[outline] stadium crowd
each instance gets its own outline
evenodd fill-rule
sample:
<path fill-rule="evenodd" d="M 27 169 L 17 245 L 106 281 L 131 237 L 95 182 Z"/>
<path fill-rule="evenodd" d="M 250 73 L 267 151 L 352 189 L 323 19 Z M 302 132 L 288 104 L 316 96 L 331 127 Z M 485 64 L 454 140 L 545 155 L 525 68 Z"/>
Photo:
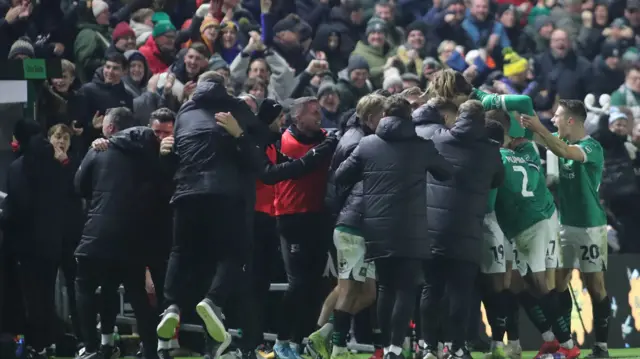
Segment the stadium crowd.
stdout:
<path fill-rule="evenodd" d="M 54 301 L 58 271 L 63 272 L 72 309 L 71 321 L 80 359 L 108 359 L 120 356 L 114 332 L 118 304 L 117 289 L 122 283 L 135 313 L 143 358 L 171 358 L 180 346 L 178 333 L 184 318 L 196 312 L 206 331 L 203 353 L 212 359 L 226 353 L 245 359 L 260 358 L 269 307 L 265 306 L 274 261 L 283 261 L 288 287 L 280 304 L 285 314 L 275 318 L 276 341 L 271 350 L 278 359 L 300 359 L 305 347 L 314 359 L 351 359 L 347 344 L 353 320 L 369 316 L 362 341 L 376 345 L 375 358 L 399 359 L 410 320 L 416 323 L 417 350 L 422 359 L 469 357 L 482 299 L 492 328 L 492 342 L 484 351 L 493 359 L 520 358 L 518 311 L 521 306 L 542 336 L 540 353 L 577 358 L 581 351 L 571 338 L 569 279 L 572 268 L 580 268 L 593 303 L 595 344 L 590 358 L 608 358 L 607 338 L 610 303 L 604 280 L 608 251 L 640 252 L 640 125 L 633 122 L 640 114 L 640 1 L 406 0 L 137 0 L 124 1 L 0 0 L 0 60 L 60 59 L 63 77 L 31 81 L 33 104 L 0 103 L 0 188 L 7 193 L 0 218 L 0 358 L 15 357 L 15 336 L 24 334 L 25 350 L 19 355 L 31 359 L 53 358 L 59 329 Z M 326 291 L 321 280 L 328 260 L 335 260 L 338 279 L 336 287 Z M 224 322 L 233 307 L 243 338 L 233 341 Z"/>

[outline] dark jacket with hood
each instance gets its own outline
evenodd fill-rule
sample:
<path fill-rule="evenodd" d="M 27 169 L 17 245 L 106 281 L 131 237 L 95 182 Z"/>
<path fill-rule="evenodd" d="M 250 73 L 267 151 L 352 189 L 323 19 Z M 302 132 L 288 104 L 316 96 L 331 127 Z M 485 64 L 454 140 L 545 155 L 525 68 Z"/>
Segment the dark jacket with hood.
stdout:
<path fill-rule="evenodd" d="M 143 253 L 147 244 L 144 239 L 147 228 L 145 221 L 139 219 L 148 217 L 150 200 L 148 191 L 142 190 L 160 176 L 155 171 L 159 147 L 159 143 L 153 131 L 146 127 L 134 127 L 117 132 L 112 136 L 107 150 L 98 152 L 94 148 L 88 152 L 75 176 L 76 191 L 88 201 L 87 217 L 80 243 L 75 252 L 76 256 L 81 256 L 123 261 L 138 260 Z"/>
<path fill-rule="evenodd" d="M 127 75 L 122 78 L 126 91 L 135 99 L 136 98 L 146 91 L 147 85 L 149 80 L 153 75 L 150 70 L 146 61 L 146 58 L 139 51 L 135 50 L 128 50 L 124 54 L 129 64 L 132 61 L 141 61 L 144 66 L 144 75 L 140 81 L 136 81 L 131 77 L 127 70 Z"/>
<path fill-rule="evenodd" d="M 340 33 L 337 28 L 332 28 L 329 24 L 318 28 L 312 43 L 311 48 L 315 51 L 323 51 L 326 55 L 330 71 L 335 74 L 348 66 L 348 57 L 344 57 L 340 50 L 340 45 L 342 42 Z M 329 47 L 329 37 L 335 34 L 338 38 L 338 47 L 333 49 Z"/>
<path fill-rule="evenodd" d="M 536 81 L 541 84 L 545 84 L 556 81 L 557 87 L 557 95 L 564 99 L 570 99 L 583 100 L 590 91 L 589 88 L 592 84 L 591 73 L 592 70 L 591 63 L 583 57 L 578 55 L 571 49 L 564 59 L 557 59 L 551 54 L 551 50 L 549 50 L 535 57 L 534 62 Z"/>
<path fill-rule="evenodd" d="M 222 195 L 244 197 L 250 192 L 254 201 L 255 191 L 255 179 L 260 170 L 255 167 L 256 163 L 261 164 L 264 156 L 260 147 L 255 146 L 265 144 L 267 140 L 266 126 L 261 125 L 244 101 L 230 96 L 223 85 L 212 82 L 203 82 L 198 84 L 192 99 L 185 103 L 177 114 L 174 131 L 175 143 L 174 148 L 179 162 L 175 178 L 176 188 L 172 201 L 176 201 L 185 196 L 196 195 Z M 219 112 L 230 112 L 236 119 L 247 134 L 238 139 L 233 138 L 225 129 L 216 123 L 213 116 Z M 249 201 L 248 206 L 253 208 L 253 201 Z"/>
<path fill-rule="evenodd" d="M 81 215 L 81 205 L 80 198 L 76 196 L 73 187 L 74 166 L 68 161 L 62 163 L 55 159 L 53 147 L 41 134 L 32 137 L 29 142 L 21 145 L 23 155 L 11 164 L 7 172 L 7 197 L 2 203 L 2 227 L 7 243 L 14 252 L 20 255 L 45 259 L 53 263 L 58 263 L 62 256 L 68 234 L 77 233 L 78 220 Z"/>
<path fill-rule="evenodd" d="M 95 71 L 92 82 L 84 84 L 80 89 L 78 95 L 79 98 L 78 103 L 79 107 L 78 112 L 79 120 L 84 122 L 79 124 L 85 128 L 82 134 L 84 142 L 83 146 L 84 152 L 89 148 L 91 142 L 102 135 L 101 129 L 95 129 L 92 124 L 92 120 L 97 111 L 100 115 L 104 115 L 107 109 L 118 107 L 125 107 L 133 111 L 133 98 L 126 90 L 123 82 L 116 84 L 105 84 L 102 66 Z"/>
<path fill-rule="evenodd" d="M 334 31 L 340 34 L 340 52 L 341 58 L 348 59 L 350 54 L 355 48 L 356 44 L 363 36 L 366 24 L 356 25 L 351 22 L 350 15 L 346 10 L 339 6 L 333 8 L 330 14 L 328 23 L 321 25 L 317 30 L 318 33 L 328 31 Z"/>
<path fill-rule="evenodd" d="M 356 148 L 363 137 L 374 134 L 368 127 L 361 123 L 360 119 L 354 113 L 345 125 L 345 128 L 341 130 L 342 134 L 335 151 L 331 162 L 325 202 L 336 225 L 341 225 L 356 229 L 361 229 L 362 225 L 363 209 L 362 180 L 351 186 L 340 186 L 335 181 L 335 172 L 342 162 L 346 160 Z"/>
<path fill-rule="evenodd" d="M 502 182 L 504 173 L 498 144 L 487 137 L 483 118 L 471 118 L 466 114 L 461 114 L 451 130 L 444 128 L 442 119 L 437 112 L 421 118 L 414 117 L 414 122 L 421 126 L 420 136 L 425 135 L 434 142 L 436 148 L 440 153 L 453 167 L 453 179 L 444 181 L 429 174 L 427 178 L 427 191 L 428 195 L 427 214 L 429 219 L 428 232 L 432 240 L 431 253 L 453 259 L 478 263 L 482 245 L 483 221 L 490 189 L 498 187 Z"/>
<path fill-rule="evenodd" d="M 436 151 L 432 142 L 418 137 L 410 120 L 393 117 L 386 117 L 381 120 L 374 135 L 363 138 L 347 160 L 342 163 L 335 173 L 336 182 L 343 185 L 352 185 L 362 180 L 363 194 L 363 227 L 367 248 L 367 259 L 390 257 L 426 259 L 430 256 L 430 248 L 427 232 L 427 207 L 426 172 L 428 171 L 441 180 L 450 178 L 451 167 Z"/>

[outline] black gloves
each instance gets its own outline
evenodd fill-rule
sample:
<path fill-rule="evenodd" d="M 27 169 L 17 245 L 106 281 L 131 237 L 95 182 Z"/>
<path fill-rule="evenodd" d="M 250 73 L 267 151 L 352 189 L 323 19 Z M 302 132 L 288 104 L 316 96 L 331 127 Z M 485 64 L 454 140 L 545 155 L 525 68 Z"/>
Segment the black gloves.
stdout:
<path fill-rule="evenodd" d="M 304 165 L 309 166 L 314 166 L 319 163 L 324 161 L 332 156 L 338 143 L 338 139 L 333 135 L 328 135 L 323 141 L 323 142 L 313 148 L 306 153 L 301 159 Z"/>

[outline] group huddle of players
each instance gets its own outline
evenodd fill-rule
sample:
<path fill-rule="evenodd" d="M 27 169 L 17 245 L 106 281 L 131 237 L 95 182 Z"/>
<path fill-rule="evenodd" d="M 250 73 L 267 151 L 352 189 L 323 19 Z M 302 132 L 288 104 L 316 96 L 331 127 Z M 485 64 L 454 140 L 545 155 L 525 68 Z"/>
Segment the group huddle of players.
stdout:
<path fill-rule="evenodd" d="M 484 224 L 485 245 L 482 255 L 481 270 L 489 284 L 490 290 L 484 301 L 493 341 L 489 357 L 496 359 L 521 356 L 521 348 L 518 340 L 510 340 L 505 347 L 502 341 L 511 319 L 518 314 L 518 302 L 542 334 L 544 342 L 538 355 L 557 353 L 569 359 L 580 357 L 580 350 L 571 338 L 571 319 L 572 301 L 568 286 L 572 270 L 579 269 L 584 275 L 587 288 L 594 304 L 593 313 L 596 344 L 588 358 L 608 358 L 607 339 L 610 304 L 604 284 L 604 272 L 607 266 L 607 219 L 598 194 L 603 168 L 603 149 L 597 141 L 586 134 L 584 124 L 587 114 L 583 103 L 575 100 L 561 100 L 552 120 L 557 132 L 552 134 L 540 121 L 533 110 L 532 100 L 527 96 L 487 94 L 475 89 L 472 96 L 481 101 L 486 111 L 486 128 L 491 138 L 501 143 L 500 152 L 505 171 L 504 184 L 491 192 Z M 559 178 L 556 190 L 556 201 L 548 187 L 544 168 L 536 143 L 546 148 L 557 157 Z"/>

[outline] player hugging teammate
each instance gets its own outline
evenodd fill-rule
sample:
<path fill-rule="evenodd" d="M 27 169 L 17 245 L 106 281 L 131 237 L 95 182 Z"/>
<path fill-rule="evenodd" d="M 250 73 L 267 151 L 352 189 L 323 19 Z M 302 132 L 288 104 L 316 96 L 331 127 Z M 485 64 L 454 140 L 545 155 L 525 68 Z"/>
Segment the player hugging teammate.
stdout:
<path fill-rule="evenodd" d="M 484 299 L 493 339 L 490 358 L 519 358 L 521 353 L 517 330 L 518 301 L 541 333 L 544 341 L 538 356 L 549 353 L 558 353 L 569 359 L 580 357 L 580 350 L 571 338 L 570 322 L 572 306 L 568 285 L 572 269 L 579 268 L 585 276 L 588 291 L 594 302 L 593 312 L 596 343 L 589 358 L 608 358 L 607 339 L 610 302 L 605 290 L 604 277 L 607 261 L 606 218 L 598 194 L 603 165 L 603 150 L 599 143 L 584 133 L 586 111 L 581 101 L 561 101 L 552 121 L 559 131 L 553 135 L 541 123 L 534 113 L 530 97 L 518 95 L 490 95 L 474 89 L 473 96 L 482 101 L 486 111 L 487 129 L 491 137 L 502 144 L 501 155 L 505 169 L 505 181 L 490 198 L 485 219 L 485 249 L 481 268 L 489 284 Z M 559 157 L 560 183 L 558 187 L 559 217 L 556 211 L 553 197 L 547 187 L 539 153 L 531 139 L 547 148 Z M 526 131 L 510 115 L 517 112 Z M 506 330 L 509 340 L 507 348 L 501 343 Z M 526 287 L 522 279 L 528 277 Z"/>

